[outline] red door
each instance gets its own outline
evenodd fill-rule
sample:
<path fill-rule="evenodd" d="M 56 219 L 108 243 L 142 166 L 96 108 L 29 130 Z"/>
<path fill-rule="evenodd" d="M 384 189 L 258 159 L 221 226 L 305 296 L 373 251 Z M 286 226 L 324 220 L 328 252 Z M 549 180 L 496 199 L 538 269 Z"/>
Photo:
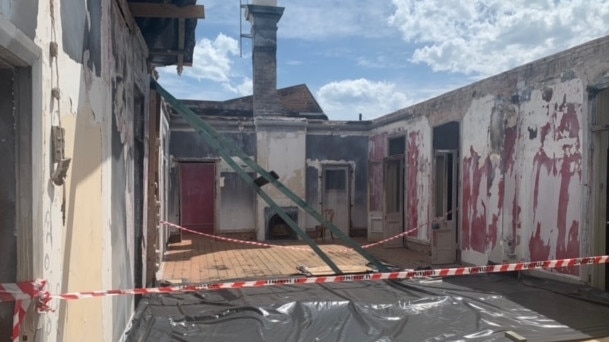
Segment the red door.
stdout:
<path fill-rule="evenodd" d="M 214 234 L 215 212 L 215 163 L 206 163 L 194 162 L 192 163 L 180 163 L 180 169 L 181 191 L 181 225 L 185 227 L 199 232 L 211 234 Z"/>

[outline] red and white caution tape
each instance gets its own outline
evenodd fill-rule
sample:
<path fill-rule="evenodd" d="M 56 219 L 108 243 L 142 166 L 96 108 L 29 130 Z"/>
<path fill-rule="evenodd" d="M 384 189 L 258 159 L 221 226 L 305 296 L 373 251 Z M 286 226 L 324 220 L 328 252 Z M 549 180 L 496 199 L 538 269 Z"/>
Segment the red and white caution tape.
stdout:
<path fill-rule="evenodd" d="M 40 305 L 41 308 L 46 307 L 44 298 L 46 293 L 46 281 L 42 280 L 37 281 L 14 283 L 0 283 L 0 302 L 9 302 L 14 301 L 15 305 L 13 319 L 13 327 L 12 340 L 15 342 L 19 341 L 21 333 L 21 328 L 25 318 L 27 311 L 32 300 L 37 298 L 41 300 Z"/>
<path fill-rule="evenodd" d="M 361 248 L 365 249 L 377 246 L 386 243 L 386 242 L 394 240 L 407 235 L 418 230 L 418 229 L 427 224 L 423 224 L 419 226 L 412 229 L 383 240 L 361 246 Z M 336 251 L 337 252 L 346 252 L 351 251 L 354 249 L 350 248 L 347 248 Z"/>
<path fill-rule="evenodd" d="M 270 244 L 260 242 L 237 239 L 229 238 L 195 231 L 167 221 L 160 221 L 161 224 L 173 227 L 187 232 L 206 237 L 224 241 L 264 247 L 274 247 L 296 250 L 311 251 L 310 247 L 300 247 L 280 245 Z M 414 232 L 423 227 L 428 225 L 431 222 L 426 222 L 414 228 L 391 237 L 384 239 L 380 241 L 360 246 L 364 249 L 373 247 L 405 236 Z M 444 220 L 452 211 L 445 213 L 443 217 L 432 220 L 431 223 L 437 222 L 439 220 Z M 353 250 L 353 248 L 346 248 L 333 252 L 345 252 Z"/>
<path fill-rule="evenodd" d="M 29 299 L 23 299 L 21 300 L 16 300 L 15 305 L 13 319 L 13 331 L 12 338 L 13 342 L 19 342 L 21 333 L 21 328 L 25 320 L 25 317 L 29 307 L 31 300 Z"/>
<path fill-rule="evenodd" d="M 274 247 L 295 250 L 311 251 L 311 249 L 307 247 L 301 247 L 281 245 L 277 245 L 264 243 L 255 241 L 251 241 L 231 238 L 215 235 L 200 232 L 192 230 L 170 222 L 164 221 L 160 221 L 160 224 L 163 224 L 169 226 L 191 233 L 219 240 L 230 242 L 245 244 L 263 247 Z"/>
<path fill-rule="evenodd" d="M 442 221 L 446 219 L 448 215 L 452 213 L 452 210 L 447 212 L 441 217 L 436 218 L 429 222 L 424 222 L 426 223 L 421 224 L 416 227 L 404 232 L 400 233 L 396 235 L 377 242 L 372 243 L 361 246 L 363 249 L 369 248 L 386 243 L 387 242 L 403 237 L 412 233 L 423 227 L 427 226 L 431 223 Z M 349 251 L 350 249 L 339 250 L 342 251 Z"/>
<path fill-rule="evenodd" d="M 82 299 L 124 295 L 141 295 L 194 292 L 223 289 L 235 289 L 287 285 L 297 285 L 344 282 L 391 280 L 401 280 L 430 277 L 436 277 L 459 276 L 490 273 L 497 273 L 515 271 L 523 271 L 537 269 L 549 269 L 609 263 L 609 255 L 590 257 L 550 260 L 544 261 L 515 263 L 496 265 L 450 268 L 426 270 L 379 273 L 371 273 L 351 275 L 344 275 L 313 277 L 293 277 L 246 281 L 218 282 L 198 285 L 173 286 L 153 288 L 144 288 L 120 290 L 113 290 L 52 294 L 44 293 L 37 296 L 47 299 L 78 300 Z"/>

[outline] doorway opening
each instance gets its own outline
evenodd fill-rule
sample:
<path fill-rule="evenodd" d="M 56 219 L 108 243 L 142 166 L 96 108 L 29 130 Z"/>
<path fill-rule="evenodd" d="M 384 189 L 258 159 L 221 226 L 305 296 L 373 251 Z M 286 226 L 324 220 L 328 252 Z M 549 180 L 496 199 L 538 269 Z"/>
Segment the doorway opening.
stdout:
<path fill-rule="evenodd" d="M 347 164 L 340 164 L 336 165 L 324 165 L 322 168 L 322 212 L 325 210 L 332 210 L 334 213 L 332 223 L 348 237 L 350 234 L 351 222 L 350 218 L 351 214 L 351 184 L 351 167 Z"/>
<path fill-rule="evenodd" d="M 145 283 L 143 277 L 143 271 L 145 266 L 144 231 L 144 169 L 145 156 L 144 145 L 144 117 L 145 113 L 144 109 L 144 97 L 142 93 L 136 89 L 136 94 L 134 98 L 134 120 L 133 124 L 134 148 L 134 167 L 133 171 L 134 187 L 134 240 L 135 244 L 134 249 L 134 285 L 140 289 Z M 139 301 L 139 297 L 135 297 L 134 306 Z"/>
<path fill-rule="evenodd" d="M 593 255 L 605 255 L 609 254 L 609 191 L 606 189 L 609 184 L 609 169 L 608 165 L 609 157 L 609 89 L 604 89 L 596 94 L 591 102 L 592 114 L 592 128 L 594 144 L 594 161 L 593 178 L 594 190 L 594 222 L 592 235 Z M 605 264 L 601 265 L 591 266 L 591 272 L 589 280 L 593 286 L 609 291 L 609 265 Z"/>
<path fill-rule="evenodd" d="M 404 224 L 405 220 L 404 209 L 405 200 L 404 196 L 405 192 L 405 163 L 406 141 L 405 136 L 389 137 L 388 146 L 388 156 L 384 162 L 384 191 L 385 195 L 384 202 L 384 211 L 385 222 L 383 234 L 385 239 L 399 234 L 404 231 Z M 394 239 L 384 243 L 384 248 L 404 247 L 404 238 L 400 239 Z"/>
<path fill-rule="evenodd" d="M 0 154 L 3 160 L 3 166 L 0 170 L 0 221 L 0 283 L 15 283 L 17 279 L 17 238 L 15 232 L 17 225 L 17 189 L 16 185 L 17 177 L 16 121 L 14 91 L 14 73 L 12 69 L 0 69 L 0 114 Z M 0 331 L 12 331 L 13 302 L 0 303 Z"/>
<path fill-rule="evenodd" d="M 433 144 L 434 156 L 432 184 L 433 192 L 433 214 L 434 221 L 432 225 L 431 239 L 432 249 L 432 264 L 443 264 L 456 263 L 460 258 L 457 247 L 459 237 L 458 230 L 458 164 L 460 137 L 460 123 L 455 121 L 433 128 Z"/>
<path fill-rule="evenodd" d="M 2 56 L 12 56 L 10 52 L 0 47 L 0 95 L 0 156 L 2 156 L 3 166 L 0 170 L 0 283 L 14 283 L 19 280 L 32 279 L 34 274 L 32 259 L 34 254 L 33 244 L 32 211 L 33 194 L 32 133 L 33 116 L 32 111 L 32 72 L 31 67 L 27 66 L 18 67 L 2 59 Z M 12 331 L 14 302 L 0 303 L 0 331 Z M 32 332 L 24 332 L 25 336 Z"/>

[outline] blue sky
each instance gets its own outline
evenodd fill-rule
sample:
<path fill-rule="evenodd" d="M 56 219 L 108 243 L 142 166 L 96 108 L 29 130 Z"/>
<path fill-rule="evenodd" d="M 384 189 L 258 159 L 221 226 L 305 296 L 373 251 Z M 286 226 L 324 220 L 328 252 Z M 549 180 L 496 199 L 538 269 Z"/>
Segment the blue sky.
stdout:
<path fill-rule="evenodd" d="M 279 23 L 277 60 L 279 88 L 306 83 L 331 120 L 357 120 L 359 112 L 366 120 L 378 117 L 478 80 L 599 37 L 609 34 L 609 0 L 376 0 L 372 1 L 342 0 L 278 0 L 278 5 L 286 8 Z M 226 100 L 251 94 L 251 41 L 243 38 L 243 58 L 239 49 L 239 21 L 240 15 L 239 0 L 197 0 L 206 8 L 206 18 L 198 23 L 193 66 L 186 68 L 180 77 L 174 67 L 159 68 L 160 83 L 180 99 Z M 249 33 L 250 25 L 243 19 L 243 33 Z"/>

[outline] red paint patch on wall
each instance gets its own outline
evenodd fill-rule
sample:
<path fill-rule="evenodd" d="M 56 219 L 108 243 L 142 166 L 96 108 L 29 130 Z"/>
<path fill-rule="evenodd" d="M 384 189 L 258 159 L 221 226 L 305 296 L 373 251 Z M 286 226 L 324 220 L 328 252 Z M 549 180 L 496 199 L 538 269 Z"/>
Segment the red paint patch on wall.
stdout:
<path fill-rule="evenodd" d="M 488 247 L 493 247 L 496 243 L 499 228 L 495 224 L 493 228 L 487 225 L 487 205 L 485 199 L 489 194 L 490 182 L 491 174 L 493 169 L 489 158 L 487 157 L 481 167 L 478 167 L 480 160 L 480 156 L 470 146 L 470 156 L 463 159 L 463 207 L 462 218 L 463 236 L 462 243 L 464 249 L 471 249 L 478 252 L 485 253 Z M 483 194 L 481 198 L 481 190 L 483 190 Z M 486 185 L 486 189 L 482 188 Z"/>
<path fill-rule="evenodd" d="M 538 222 L 535 234 L 533 235 L 529 241 L 529 248 L 531 255 L 531 261 L 537 261 L 548 260 L 550 255 L 550 249 L 549 242 L 545 243 L 544 242 L 541 237 L 541 224 Z"/>
<path fill-rule="evenodd" d="M 518 134 L 516 125 L 504 128 L 502 150 L 494 152 L 500 154 L 500 162 L 494 164 L 489 155 L 484 159 L 470 146 L 470 156 L 463 159 L 462 212 L 463 248 L 470 249 L 482 253 L 486 253 L 495 247 L 503 228 L 501 224 L 505 199 L 506 184 L 517 189 L 518 179 L 515 168 L 516 154 L 516 145 Z M 512 214 L 516 214 L 513 219 L 513 235 L 515 240 L 516 228 L 519 224 L 518 194 L 516 190 L 512 199 Z M 497 195 L 497 203 L 489 207 L 493 195 Z M 495 183 L 497 187 L 497 194 L 492 193 Z"/>
<path fill-rule="evenodd" d="M 407 224 L 408 230 L 419 226 L 418 211 L 418 186 L 417 182 L 419 169 L 419 164 L 420 152 L 418 143 L 420 136 L 420 131 L 410 132 L 408 141 L 407 180 L 408 181 L 407 188 L 408 193 L 407 200 Z M 408 235 L 411 236 L 417 236 L 418 232 L 414 231 Z"/>
<path fill-rule="evenodd" d="M 554 107 L 555 111 L 551 116 L 551 121 L 541 127 L 541 147 L 534 159 L 535 176 L 534 199 L 534 213 L 537 224 L 537 230 L 529 242 L 529 250 L 532 260 L 544 260 L 550 257 L 549 252 L 549 246 L 540 243 L 541 232 L 551 232 L 553 228 L 557 229 L 556 248 L 556 258 L 571 258 L 580 256 L 579 223 L 576 219 L 569 222 L 568 213 L 573 212 L 579 212 L 579 198 L 574 199 L 570 198 L 570 190 L 573 181 L 581 182 L 581 171 L 582 157 L 580 147 L 580 126 L 577 112 L 574 104 L 567 103 L 565 96 L 561 105 Z M 541 213 L 537 211 L 539 201 L 543 198 L 544 189 L 540 189 L 540 181 L 541 177 L 548 177 L 554 182 L 559 184 L 558 198 L 555 209 L 556 217 L 556 227 L 552 227 L 548 224 L 544 225 L 543 216 L 548 214 L 547 212 Z M 558 145 L 562 147 L 562 154 L 549 156 L 544 148 L 548 144 Z M 575 275 L 579 274 L 579 268 L 571 268 L 559 271 Z M 560 122 L 556 122 L 561 113 Z M 575 210 L 568 210 L 576 206 Z"/>
<path fill-rule="evenodd" d="M 370 138 L 369 153 L 369 161 L 382 161 L 387 155 L 387 132 L 375 135 Z"/>

